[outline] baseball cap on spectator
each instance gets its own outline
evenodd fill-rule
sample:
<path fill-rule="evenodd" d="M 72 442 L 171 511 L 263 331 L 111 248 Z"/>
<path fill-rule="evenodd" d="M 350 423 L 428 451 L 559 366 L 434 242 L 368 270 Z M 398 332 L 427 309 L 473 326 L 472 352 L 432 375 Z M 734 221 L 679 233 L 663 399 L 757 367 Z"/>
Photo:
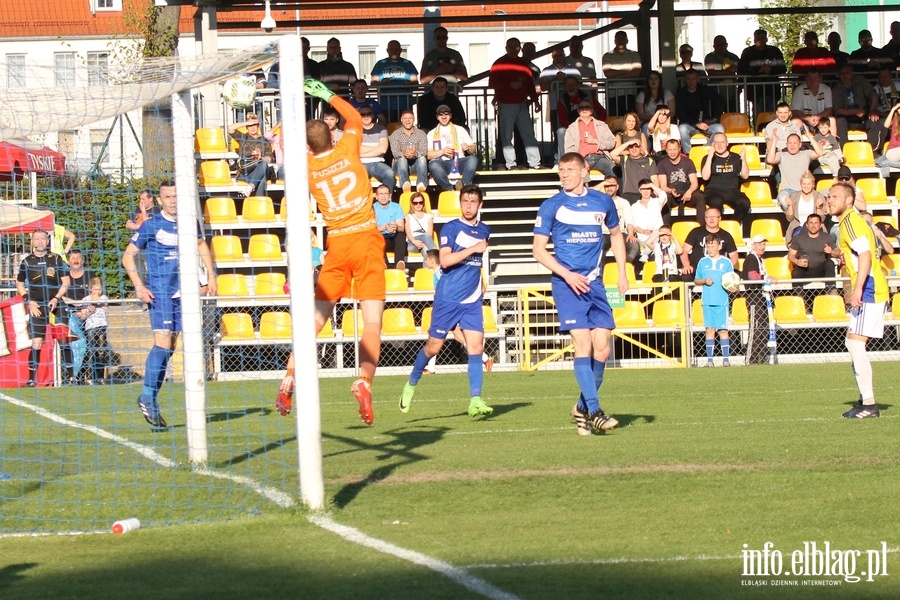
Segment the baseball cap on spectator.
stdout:
<path fill-rule="evenodd" d="M 753 243 L 767 242 L 767 239 L 762 234 L 758 234 L 754 236 L 753 237 L 751 241 Z"/>
<path fill-rule="evenodd" d="M 846 166 L 841 166 L 837 172 L 837 177 L 840 181 L 841 178 L 848 178 L 852 177 L 852 173 L 850 169 Z"/>
<path fill-rule="evenodd" d="M 439 115 L 443 113 L 450 114 L 452 114 L 452 112 L 448 105 L 444 104 L 438 106 L 436 110 L 436 114 Z"/>

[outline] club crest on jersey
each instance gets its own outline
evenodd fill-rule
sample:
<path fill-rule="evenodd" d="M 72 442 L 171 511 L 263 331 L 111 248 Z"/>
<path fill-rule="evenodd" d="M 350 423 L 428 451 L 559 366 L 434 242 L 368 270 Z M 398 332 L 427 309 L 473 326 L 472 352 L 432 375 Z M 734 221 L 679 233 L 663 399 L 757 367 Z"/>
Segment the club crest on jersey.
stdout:
<path fill-rule="evenodd" d="M 46 273 L 47 277 L 54 277 L 55 275 L 55 268 L 51 267 L 49 267 L 46 269 Z"/>
<path fill-rule="evenodd" d="M 599 224 L 602 224 L 604 220 L 604 216 L 606 216 L 602 213 L 595 213 L 594 216 L 594 221 Z"/>

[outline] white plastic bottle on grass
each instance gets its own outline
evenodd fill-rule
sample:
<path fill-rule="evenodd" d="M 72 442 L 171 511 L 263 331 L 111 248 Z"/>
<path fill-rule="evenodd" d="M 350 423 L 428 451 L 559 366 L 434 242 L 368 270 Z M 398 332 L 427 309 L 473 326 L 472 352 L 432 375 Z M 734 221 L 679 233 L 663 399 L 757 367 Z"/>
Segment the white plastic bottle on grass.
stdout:
<path fill-rule="evenodd" d="M 123 520 L 117 521 L 112 525 L 112 533 L 117 534 L 121 534 L 140 529 L 141 525 L 140 520 L 136 518 L 131 518 Z"/>

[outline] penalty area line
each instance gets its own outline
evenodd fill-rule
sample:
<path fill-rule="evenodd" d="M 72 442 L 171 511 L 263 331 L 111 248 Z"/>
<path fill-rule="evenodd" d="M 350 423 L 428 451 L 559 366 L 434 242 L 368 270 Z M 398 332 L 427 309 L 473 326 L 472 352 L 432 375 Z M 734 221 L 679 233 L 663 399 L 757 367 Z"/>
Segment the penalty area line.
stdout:
<path fill-rule="evenodd" d="M 475 593 L 493 600 L 518 600 L 517 596 L 504 591 L 456 566 L 423 554 L 397 546 L 388 542 L 367 535 L 355 528 L 337 523 L 329 515 L 313 514 L 308 516 L 308 520 L 313 524 L 329 531 L 348 541 L 401 559 L 429 569 L 447 577 L 456 583 Z"/>

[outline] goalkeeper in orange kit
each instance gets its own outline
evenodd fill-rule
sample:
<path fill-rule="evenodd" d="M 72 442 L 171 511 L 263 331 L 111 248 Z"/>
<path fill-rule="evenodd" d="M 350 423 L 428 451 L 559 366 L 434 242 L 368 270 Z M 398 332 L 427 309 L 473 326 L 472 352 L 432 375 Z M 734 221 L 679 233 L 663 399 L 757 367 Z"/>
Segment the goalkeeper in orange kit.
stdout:
<path fill-rule="evenodd" d="M 351 385 L 351 391 L 358 403 L 360 419 L 367 425 L 373 424 L 371 385 L 379 359 L 381 327 L 385 296 L 384 238 L 377 230 L 370 179 L 359 157 L 362 134 L 362 120 L 357 110 L 318 81 L 308 78 L 304 84 L 305 93 L 327 102 L 337 110 L 346 122 L 342 138 L 333 146 L 329 129 L 323 120 L 307 121 L 307 145 L 310 153 L 308 165 L 309 189 L 323 217 L 328 233 L 325 258 L 316 284 L 316 328 L 319 332 L 331 315 L 338 299 L 351 296 L 351 278 L 354 282 L 354 295 L 360 302 L 364 324 L 360 347 L 360 377 Z M 280 414 L 287 415 L 291 411 L 294 385 L 294 354 L 289 357 L 287 371 L 279 390 L 276 406 Z"/>

